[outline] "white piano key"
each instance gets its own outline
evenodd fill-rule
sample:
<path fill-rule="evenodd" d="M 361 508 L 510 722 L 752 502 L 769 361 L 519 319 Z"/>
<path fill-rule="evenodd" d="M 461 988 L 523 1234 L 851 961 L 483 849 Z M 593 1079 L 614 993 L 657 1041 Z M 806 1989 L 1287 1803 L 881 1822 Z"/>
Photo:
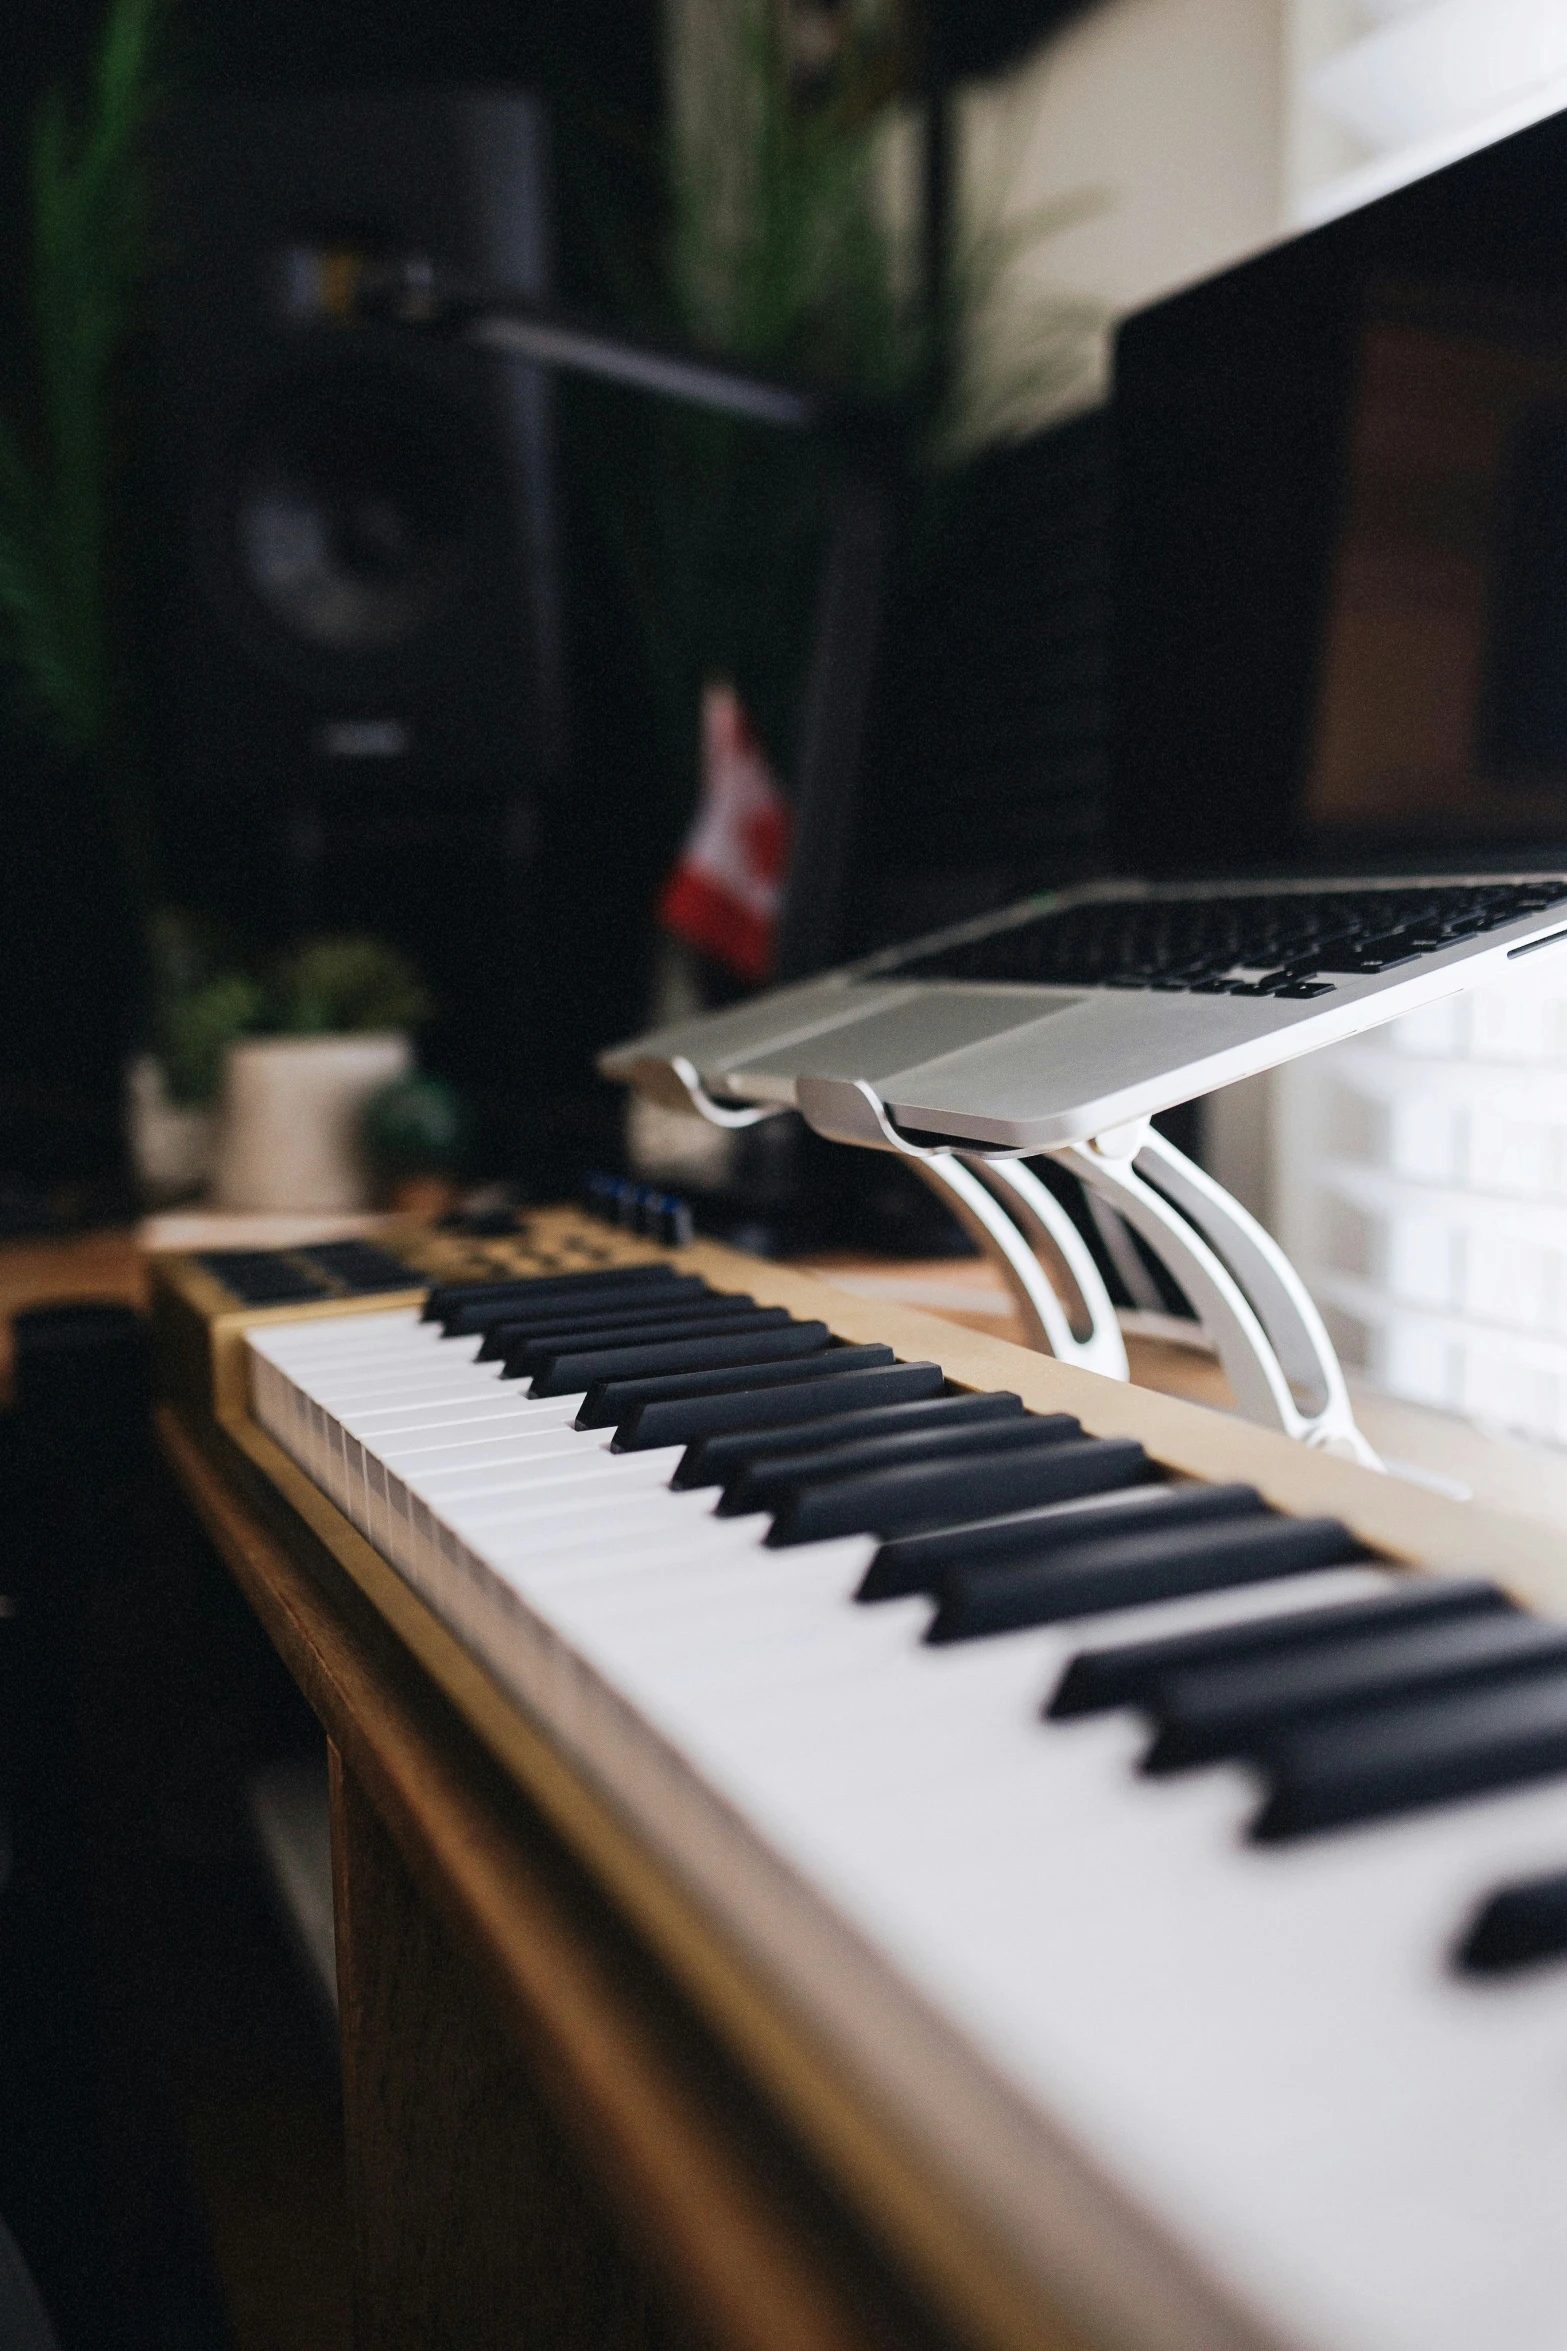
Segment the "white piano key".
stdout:
<path fill-rule="evenodd" d="M 400 1405 L 426 1403 L 433 1405 L 446 1398 L 509 1395 L 520 1399 L 522 1391 L 516 1384 L 502 1383 L 487 1375 L 495 1368 L 454 1365 L 442 1365 L 427 1373 L 415 1369 L 404 1375 L 370 1378 L 362 1372 L 331 1379 L 317 1377 L 314 1373 L 295 1374 L 282 1367 L 284 1377 L 298 1379 L 318 1402 L 329 1409 L 396 1410 Z"/>
<path fill-rule="evenodd" d="M 464 1399 L 438 1401 L 422 1411 L 412 1407 L 383 1412 L 344 1411 L 345 1423 L 374 1441 L 386 1457 L 393 1457 L 423 1442 L 432 1445 L 452 1441 L 452 1431 L 467 1427 L 491 1431 L 497 1438 L 512 1433 L 520 1442 L 533 1432 L 571 1425 L 584 1401 L 581 1394 L 531 1401 L 510 1390 Z"/>
<path fill-rule="evenodd" d="M 605 1483 L 600 1466 L 590 1461 L 561 1461 L 558 1457 L 540 1465 L 537 1479 L 525 1497 L 505 1496 L 480 1502 L 442 1504 L 438 1516 L 466 1539 L 482 1540 L 491 1531 L 512 1544 L 547 1541 L 549 1530 L 564 1522 L 589 1533 L 621 1504 L 634 1499 L 642 1508 L 644 1530 L 647 1516 L 644 1497 L 656 1481 L 651 1473 Z M 401 1514 L 413 1530 L 416 1544 L 431 1539 L 432 1508 L 415 1481 L 401 1481 Z"/>
<path fill-rule="evenodd" d="M 349 1411 L 334 1416 L 344 1428 L 386 1460 L 402 1460 L 418 1452 L 439 1450 L 466 1443 L 519 1441 L 541 1424 L 506 1400 L 472 1397 L 465 1399 L 444 1399 L 422 1411 L 410 1408 L 386 1413 Z"/>
<path fill-rule="evenodd" d="M 468 1540 L 511 1560 L 546 1546 L 557 1524 L 589 1537 L 600 1522 L 614 1523 L 617 1533 L 628 1505 L 640 1510 L 641 1540 L 649 1536 L 648 1480 L 623 1479 L 606 1486 L 596 1475 L 568 1472 L 541 1483 L 525 1499 L 498 1506 L 455 1506 L 442 1514 Z M 699 1514 L 691 1513 L 688 1524 L 703 1524 Z"/>
<path fill-rule="evenodd" d="M 454 1455 L 417 1474 L 421 1489 L 437 1490 L 454 1497 L 492 1486 L 500 1479 L 507 1487 L 525 1492 L 538 1463 L 556 1458 L 579 1459 L 608 1451 L 605 1446 L 584 1447 L 585 1432 L 578 1431 L 567 1421 L 543 1428 L 484 1437 L 452 1450 Z"/>
<path fill-rule="evenodd" d="M 664 1518 L 652 1529 L 640 1496 L 603 1516 L 563 1512 L 548 1527 L 536 1523 L 527 1531 L 501 1526 L 474 1527 L 460 1535 L 476 1579 L 494 1582 L 519 1599 L 527 1599 L 536 1586 L 545 1588 L 552 1572 L 577 1580 L 622 1571 L 629 1553 L 649 1573 L 704 1557 L 727 1555 L 734 1539 L 728 1527 L 721 1527 L 695 1510 L 674 1525 Z"/>
<path fill-rule="evenodd" d="M 378 1314 L 252 1327 L 247 1333 L 247 1352 L 286 1369 L 308 1366 L 323 1372 L 335 1363 L 378 1356 L 391 1361 L 420 1343 L 423 1332 L 438 1334 L 434 1325 L 421 1325 L 412 1310 L 394 1310 Z"/>
<path fill-rule="evenodd" d="M 527 1431 L 484 1421 L 465 1421 L 413 1432 L 395 1445 L 378 1441 L 373 1435 L 358 1439 L 364 1452 L 373 1452 L 387 1474 L 403 1480 L 453 1470 L 526 1460 Z M 542 1433 L 553 1437 L 555 1430 L 550 1429 Z"/>
<path fill-rule="evenodd" d="M 420 1349 L 390 1357 L 383 1355 L 356 1357 L 326 1365 L 281 1365 L 292 1376 L 305 1380 L 323 1397 L 379 1388 L 417 1385 L 433 1389 L 445 1382 L 468 1382 L 495 1374 L 499 1367 L 445 1351 L 428 1356 Z"/>

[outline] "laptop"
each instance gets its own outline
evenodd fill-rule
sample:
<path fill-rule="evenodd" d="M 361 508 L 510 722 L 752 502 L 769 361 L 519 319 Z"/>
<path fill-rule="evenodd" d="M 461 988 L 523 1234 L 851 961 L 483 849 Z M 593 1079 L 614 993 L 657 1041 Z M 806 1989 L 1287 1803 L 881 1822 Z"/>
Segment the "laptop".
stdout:
<path fill-rule="evenodd" d="M 608 1050 L 601 1071 L 672 1099 L 698 1088 L 719 1108 L 794 1106 L 802 1078 L 861 1079 L 909 1140 L 1031 1154 L 1106 1133 L 1554 953 L 1567 955 L 1567 116 L 1562 114 L 1150 308 L 1124 323 L 1116 348 L 1113 731 L 1106 872 Z"/>

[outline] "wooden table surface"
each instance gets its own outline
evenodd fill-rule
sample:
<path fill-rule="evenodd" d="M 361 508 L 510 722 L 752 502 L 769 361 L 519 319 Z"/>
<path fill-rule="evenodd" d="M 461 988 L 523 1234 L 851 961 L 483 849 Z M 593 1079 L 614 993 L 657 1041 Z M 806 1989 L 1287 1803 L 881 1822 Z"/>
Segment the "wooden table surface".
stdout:
<path fill-rule="evenodd" d="M 134 1229 L 113 1228 L 60 1239 L 31 1239 L 0 1244 L 0 1410 L 10 1409 L 13 1397 L 13 1317 L 26 1306 L 69 1300 L 103 1300 L 143 1306 L 146 1300 L 146 1265 Z"/>

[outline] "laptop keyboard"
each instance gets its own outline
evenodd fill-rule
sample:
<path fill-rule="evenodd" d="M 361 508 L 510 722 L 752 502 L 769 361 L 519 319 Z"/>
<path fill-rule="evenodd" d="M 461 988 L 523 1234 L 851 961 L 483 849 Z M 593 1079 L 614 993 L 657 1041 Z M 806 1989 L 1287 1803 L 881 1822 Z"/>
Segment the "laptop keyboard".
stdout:
<path fill-rule="evenodd" d="M 1567 881 L 1371 889 L 1274 892 L 1249 896 L 1089 901 L 897 963 L 897 976 L 1066 985 L 1305 999 L 1329 993 L 1340 978 L 1375 975 L 1567 900 Z"/>

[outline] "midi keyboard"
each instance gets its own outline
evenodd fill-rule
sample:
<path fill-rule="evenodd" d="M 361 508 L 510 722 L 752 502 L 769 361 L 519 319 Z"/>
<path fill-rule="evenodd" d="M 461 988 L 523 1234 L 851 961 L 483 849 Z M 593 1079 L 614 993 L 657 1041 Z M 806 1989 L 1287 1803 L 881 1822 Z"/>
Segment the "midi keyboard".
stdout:
<path fill-rule="evenodd" d="M 166 1347 L 187 1369 L 202 1346 L 210 1410 L 357 1573 L 382 1562 L 634 1839 L 983 2243 L 1098 2342 L 1170 2351 L 1560 2351 L 1567 2338 L 1567 1587 L 1550 1533 L 1442 1499 L 1227 1420 L 710 1246 L 660 1252 L 564 1214 L 536 1219 L 528 1265 L 421 1263 L 294 1268 L 169 1261 L 158 1280 Z"/>

